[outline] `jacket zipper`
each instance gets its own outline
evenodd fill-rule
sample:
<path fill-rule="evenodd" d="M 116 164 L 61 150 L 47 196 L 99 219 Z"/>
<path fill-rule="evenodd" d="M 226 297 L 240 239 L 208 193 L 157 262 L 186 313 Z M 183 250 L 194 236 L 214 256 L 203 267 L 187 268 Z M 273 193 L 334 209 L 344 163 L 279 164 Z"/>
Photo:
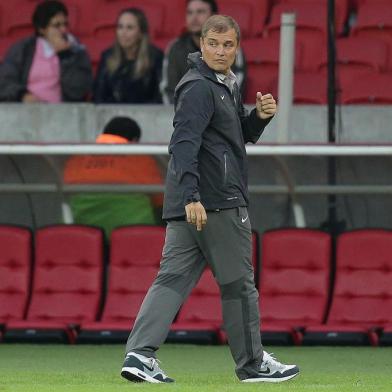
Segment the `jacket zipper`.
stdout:
<path fill-rule="evenodd" d="M 226 185 L 227 181 L 227 173 L 228 175 L 227 170 L 227 154 L 225 151 L 224 156 L 224 185 Z"/>

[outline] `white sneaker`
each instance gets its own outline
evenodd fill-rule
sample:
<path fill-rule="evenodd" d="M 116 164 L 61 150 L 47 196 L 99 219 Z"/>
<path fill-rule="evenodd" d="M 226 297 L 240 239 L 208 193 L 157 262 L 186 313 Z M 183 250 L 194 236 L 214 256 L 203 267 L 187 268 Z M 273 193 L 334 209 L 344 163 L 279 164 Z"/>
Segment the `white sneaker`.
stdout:
<path fill-rule="evenodd" d="M 126 357 L 121 371 L 121 376 L 132 382 L 139 382 L 162 383 L 170 383 L 175 381 L 168 377 L 160 367 L 159 368 L 158 360 L 154 358 L 150 358 L 133 352 L 129 352 Z"/>
<path fill-rule="evenodd" d="M 299 368 L 295 365 L 286 365 L 279 362 L 270 354 L 264 351 L 263 360 L 260 366 L 259 374 L 240 381 L 245 382 L 267 382 L 276 383 L 285 381 L 289 380 L 293 378 L 299 374 Z"/>

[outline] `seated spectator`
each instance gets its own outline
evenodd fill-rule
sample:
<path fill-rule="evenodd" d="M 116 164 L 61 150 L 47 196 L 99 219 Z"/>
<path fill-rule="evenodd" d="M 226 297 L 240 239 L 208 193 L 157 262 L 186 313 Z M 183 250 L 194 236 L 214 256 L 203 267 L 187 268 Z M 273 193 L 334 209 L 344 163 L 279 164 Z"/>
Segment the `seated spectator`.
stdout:
<path fill-rule="evenodd" d="M 102 53 L 97 73 L 94 90 L 94 102 L 99 103 L 161 103 L 159 88 L 163 57 L 162 51 L 150 43 L 147 20 L 145 14 L 137 8 L 129 8 L 120 12 L 117 22 L 116 41 L 113 46 Z"/>
<path fill-rule="evenodd" d="M 200 41 L 202 25 L 212 15 L 218 13 L 218 7 L 215 0 L 187 0 L 186 15 L 185 19 L 186 23 L 186 32 L 171 43 L 164 57 L 161 88 L 164 103 L 173 103 L 174 91 L 177 84 L 188 69 L 187 61 L 187 57 L 189 53 L 200 51 Z M 243 92 L 246 78 L 246 61 L 242 50 L 240 47 L 237 52 L 236 59 L 231 69 L 235 73 L 239 87 Z"/>
<path fill-rule="evenodd" d="M 137 193 L 86 193 L 70 196 L 70 206 L 76 224 L 88 224 L 102 227 L 109 239 L 111 231 L 118 226 L 134 224 L 160 224 L 163 198 L 162 194 L 149 195 Z M 126 155 L 94 156 L 79 156 L 71 157 L 65 165 L 64 180 L 66 184 L 147 184 L 159 185 L 164 183 L 156 161 L 153 157 L 142 155 Z M 141 129 L 135 121 L 126 117 L 114 117 L 105 127 L 103 133 L 97 137 L 96 142 L 114 144 L 137 143 L 141 135 Z"/>
<path fill-rule="evenodd" d="M 51 103 L 83 101 L 91 90 L 93 80 L 91 64 L 86 51 L 76 40 L 74 36 L 68 31 L 68 10 L 62 2 L 53 0 L 47 0 L 38 4 L 33 14 L 32 20 L 36 35 L 25 38 L 11 46 L 0 67 L 0 101 L 33 103 L 34 102 L 46 102 Z"/>

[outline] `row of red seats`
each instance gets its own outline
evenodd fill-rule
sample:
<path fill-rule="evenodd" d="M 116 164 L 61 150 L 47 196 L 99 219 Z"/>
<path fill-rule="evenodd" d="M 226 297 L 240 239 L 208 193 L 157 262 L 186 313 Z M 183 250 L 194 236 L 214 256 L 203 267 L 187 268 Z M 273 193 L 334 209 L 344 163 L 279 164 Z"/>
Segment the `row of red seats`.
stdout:
<path fill-rule="evenodd" d="M 120 9 L 136 6 L 144 10 L 149 20 L 152 39 L 160 41 L 162 46 L 170 39 L 174 38 L 182 31 L 185 12 L 185 0 L 172 0 L 168 2 L 161 0 L 82 0 L 64 0 L 69 9 L 70 28 L 79 37 L 89 36 L 97 39 L 112 40 L 114 36 L 115 21 Z M 280 29 L 280 17 L 283 12 L 295 12 L 297 21 L 297 36 L 309 46 L 319 46 L 320 40 L 325 40 L 327 25 L 327 0 L 282 0 L 271 2 L 264 0 L 218 0 L 221 13 L 235 16 L 241 28 L 243 38 L 247 39 L 263 35 L 270 37 L 278 37 Z M 389 3 L 385 0 L 371 1 L 363 0 L 358 2 L 358 15 L 356 24 L 352 31 L 353 35 L 363 37 L 373 36 L 391 41 L 392 16 Z M 0 36 L 14 40 L 32 33 L 31 16 L 38 0 L 17 0 L 11 3 L 7 0 L 0 0 Z M 343 34 L 349 13 L 350 0 L 337 0 L 336 5 L 336 29 L 338 34 Z"/>
<path fill-rule="evenodd" d="M 168 2 L 161 0 L 63 0 L 69 9 L 71 28 L 79 35 L 106 34 L 102 31 L 112 26 L 120 9 L 134 6 L 142 8 L 145 12 L 152 27 L 151 33 L 153 37 L 174 37 L 181 29 L 184 18 L 185 0 L 172 0 Z M 297 26 L 326 32 L 327 0 L 218 0 L 219 9 L 221 13 L 235 16 L 242 29 L 243 36 L 247 38 L 261 35 L 265 29 L 268 34 L 273 34 L 279 29 L 281 13 L 295 11 L 297 15 Z M 358 0 L 354 2 L 347 0 L 335 0 L 336 28 L 338 33 L 342 33 L 351 8 L 358 12 L 358 20 L 354 33 L 371 28 L 387 28 L 391 20 L 389 4 L 388 0 Z M 16 0 L 11 3 L 7 0 L 0 0 L 0 8 L 2 15 L 0 33 L 6 36 L 19 37 L 22 30 L 27 31 L 30 27 L 31 16 L 35 6 L 39 0 Z M 380 21 L 385 25 L 380 27 Z"/>
<path fill-rule="evenodd" d="M 5 341 L 125 342 L 143 298 L 157 272 L 164 241 L 165 228 L 150 226 L 131 226 L 116 229 L 111 236 L 109 270 L 104 274 L 103 236 L 100 230 L 92 227 L 72 225 L 61 225 L 39 229 L 34 237 L 35 251 L 33 274 L 31 270 L 32 237 L 29 230 L 20 227 L 0 226 L 0 242 L 2 249 L 0 260 L 0 324 L 4 324 L 1 330 Z M 253 261 L 260 293 L 260 307 L 262 318 L 262 334 L 265 343 L 344 344 L 392 344 L 392 263 L 390 256 L 392 249 L 392 233 L 385 230 L 362 230 L 341 234 L 337 240 L 336 266 L 332 263 L 331 236 L 320 231 L 304 229 L 283 229 L 264 233 L 261 242 L 261 258 L 259 258 L 259 235 L 253 234 Z M 226 338 L 223 330 L 219 291 L 210 271 L 206 270 L 197 286 L 181 309 L 169 335 L 168 341 L 224 342 Z M 105 284 L 103 277 L 108 275 L 108 280 Z"/>

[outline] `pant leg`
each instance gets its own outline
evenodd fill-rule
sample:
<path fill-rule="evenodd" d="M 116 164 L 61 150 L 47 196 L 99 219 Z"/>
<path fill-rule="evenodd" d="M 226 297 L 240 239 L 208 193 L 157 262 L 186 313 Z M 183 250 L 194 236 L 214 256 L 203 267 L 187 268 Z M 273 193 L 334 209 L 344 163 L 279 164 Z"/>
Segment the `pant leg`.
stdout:
<path fill-rule="evenodd" d="M 220 288 L 221 294 L 224 324 L 233 358 L 236 364 L 236 373 L 239 378 L 243 379 L 256 374 L 260 367 L 263 353 L 260 335 L 260 320 L 258 298 L 258 293 L 255 287 L 253 267 L 251 258 L 252 253 L 251 228 L 247 208 L 234 208 L 208 214 L 208 223 L 199 236 L 200 247 L 208 263 L 210 264 Z"/>
<path fill-rule="evenodd" d="M 173 221 L 168 223 L 164 247 L 159 272 L 153 284 L 148 291 L 139 311 L 133 328 L 129 336 L 126 347 L 126 353 L 133 351 L 148 357 L 155 357 L 155 352 L 166 339 L 171 324 L 181 305 L 198 281 L 205 267 L 206 263 L 203 257 L 191 226 L 186 221 Z"/>

